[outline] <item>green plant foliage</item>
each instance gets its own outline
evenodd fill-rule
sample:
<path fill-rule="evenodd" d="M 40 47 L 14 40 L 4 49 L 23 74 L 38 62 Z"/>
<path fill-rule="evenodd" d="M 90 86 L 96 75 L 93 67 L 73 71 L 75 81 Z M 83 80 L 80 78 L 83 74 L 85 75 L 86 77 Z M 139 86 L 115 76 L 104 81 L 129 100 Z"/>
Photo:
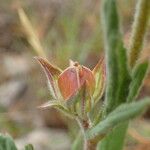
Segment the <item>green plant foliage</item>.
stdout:
<path fill-rule="evenodd" d="M 15 145 L 12 138 L 10 136 L 6 135 L 0 135 L 0 150 L 17 150 L 16 146 Z"/>
<path fill-rule="evenodd" d="M 127 51 L 123 44 L 122 39 L 121 32 L 119 26 L 119 18 L 117 12 L 116 2 L 115 0 L 111 0 L 107 1 L 107 0 L 103 2 L 103 6 L 104 8 L 102 12 L 103 16 L 104 25 L 104 30 L 106 49 L 106 53 L 107 73 L 107 77 L 106 96 L 106 105 L 108 113 L 120 104 L 126 101 L 126 98 L 128 94 L 129 90 L 129 86 L 131 78 L 130 75 L 128 68 L 127 53 Z"/>
<path fill-rule="evenodd" d="M 103 0 L 102 18 L 104 30 L 105 41 L 105 45 L 106 65 L 106 70 L 107 74 L 106 81 L 106 95 L 105 99 L 106 105 L 106 113 L 108 113 L 113 109 L 115 105 L 115 101 L 117 93 L 116 88 L 117 90 L 118 82 L 118 76 L 117 57 L 117 52 L 118 44 L 120 37 L 119 25 L 118 21 L 118 17 L 117 13 L 116 4 L 115 0 L 105 0 L 104 2 Z"/>
<path fill-rule="evenodd" d="M 146 62 L 139 64 L 138 65 L 134 67 L 132 75 L 132 81 L 130 85 L 130 91 L 128 96 L 127 101 L 130 102 L 134 100 L 135 100 L 136 97 L 139 92 L 141 86 L 145 76 L 148 69 L 149 63 L 147 60 Z"/>
<path fill-rule="evenodd" d="M 127 51 L 124 46 L 122 41 L 121 34 L 119 27 L 119 20 L 117 12 L 116 1 L 114 0 L 105 0 L 103 3 L 102 7 L 106 7 L 107 5 L 107 9 L 102 9 L 103 18 L 102 18 L 107 24 L 108 28 L 105 28 L 105 32 L 106 40 L 105 45 L 106 43 L 106 50 L 105 54 L 107 59 L 107 79 L 106 94 L 106 98 L 105 100 L 108 105 L 106 109 L 107 109 L 108 113 L 114 109 L 116 107 L 122 103 L 125 102 L 129 91 L 130 77 L 131 79 L 130 74 L 128 70 Z M 122 124 L 117 126 L 113 131 L 108 134 L 106 138 L 103 139 L 100 143 L 98 147 L 103 150 L 120 150 L 123 146 L 124 138 L 126 133 L 127 125 L 123 123 Z M 108 43 L 107 37 L 108 39 L 112 36 L 117 39 L 113 41 L 118 46 L 112 48 L 112 47 L 111 43 Z M 113 56 L 114 54 L 114 61 L 111 57 L 111 55 Z M 113 76 L 110 75 L 111 71 L 113 75 Z M 115 18 L 111 16 L 114 14 Z M 105 17 L 107 16 L 105 15 L 109 16 L 111 17 Z M 107 49 L 109 48 L 109 52 Z M 114 64 L 114 65 L 111 64 L 115 63 Z"/>
<path fill-rule="evenodd" d="M 107 68 L 107 78 L 106 97 L 105 102 L 106 100 L 107 113 L 110 113 L 114 108 L 119 106 L 120 104 L 128 101 L 129 102 L 133 101 L 136 97 L 142 84 L 142 82 L 144 78 L 148 68 L 148 62 L 143 64 L 139 64 L 138 66 L 134 68 L 133 73 L 130 73 L 128 67 L 127 49 L 125 48 L 124 48 L 121 36 L 118 34 L 119 30 L 119 24 L 117 12 L 116 1 L 114 0 L 104 0 L 102 7 L 103 7 L 102 12 L 103 16 L 104 28 L 104 32 L 106 48 Z M 134 39 L 131 43 L 129 58 L 130 63 L 131 63 L 131 59 L 136 57 L 136 60 L 139 55 L 139 50 L 140 52 L 141 50 L 143 41 L 146 29 L 146 25 L 148 13 L 145 12 L 149 10 L 144 9 L 144 11 L 142 11 L 143 7 L 149 7 L 148 0 L 139 0 L 138 7 L 136 15 L 136 21 L 133 26 L 134 26 L 132 38 L 130 39 L 135 38 Z M 125 122 L 127 123 L 123 123 L 115 127 L 100 143 L 98 147 L 98 149 L 103 150 L 121 150 L 123 147 L 123 145 L 129 121 Z M 115 49 L 111 50 L 111 44 L 109 43 L 109 39 L 110 39 L 114 32 L 116 32 L 116 35 L 113 35 L 119 40 L 114 41 L 116 45 L 118 44 L 116 51 Z M 130 55 L 134 55 L 134 53 L 138 53 L 135 57 Z M 116 17 L 106 17 L 108 16 L 112 16 L 115 14 Z M 113 70 L 116 70 L 116 76 L 115 73 L 113 75 Z M 109 56 L 114 56 L 115 60 L 114 60 Z M 139 28 L 136 30 L 135 26 L 139 26 Z M 138 49 L 136 50 L 135 46 L 138 46 Z M 144 22 L 140 21 L 144 18 Z M 141 25 L 142 30 L 139 30 Z M 115 51 L 117 53 L 115 58 Z M 116 30 L 114 31 L 114 25 Z M 145 4 L 143 3 L 147 3 L 147 6 Z M 117 60 L 117 64 L 116 65 L 116 60 Z M 137 39 L 141 38 L 141 40 Z M 118 82 L 116 81 L 118 78 Z M 98 124 L 100 125 L 102 122 Z M 138 36 L 136 35 L 141 34 Z M 108 50 L 109 47 L 109 52 Z M 135 60 L 134 63 L 135 65 Z M 108 82 L 111 81 L 113 82 Z M 106 120 L 108 119 L 107 117 Z"/>
<path fill-rule="evenodd" d="M 129 90 L 129 86 L 131 79 L 130 74 L 128 68 L 127 54 L 125 53 L 127 53 L 127 49 L 124 47 L 122 42 L 121 41 L 118 45 L 117 57 L 118 61 L 118 86 L 117 97 L 115 106 L 117 107 L 120 104 L 126 102 L 126 100 Z"/>
<path fill-rule="evenodd" d="M 145 99 L 140 101 L 127 104 L 123 104 L 116 108 L 113 112 L 108 115 L 106 119 L 105 119 L 99 123 L 94 127 L 88 130 L 86 134 L 87 138 L 90 139 L 91 139 L 99 135 L 105 136 L 103 135 L 105 135 L 115 127 L 121 123 L 129 120 L 137 116 L 143 112 L 146 108 L 150 106 L 150 99 L 148 98 Z"/>
<path fill-rule="evenodd" d="M 121 150 L 123 148 L 123 144 L 125 139 L 124 138 L 126 134 L 126 131 L 128 126 L 128 122 L 126 123 L 124 123 L 124 122 L 120 124 L 114 128 L 110 134 L 109 134 L 98 144 L 97 149 L 100 150 Z"/>
<path fill-rule="evenodd" d="M 137 60 L 139 59 L 140 53 L 142 49 L 145 37 L 146 32 L 147 30 L 149 18 L 150 8 L 149 10 L 150 6 L 150 1 L 148 0 L 139 0 L 137 6 L 136 10 L 137 9 L 134 19 L 135 19 L 133 25 L 131 38 L 129 50 L 129 63 L 131 68 L 133 68 L 136 64 Z"/>
<path fill-rule="evenodd" d="M 0 138 L 0 150 L 18 150 L 12 138 L 8 135 L 2 135 L 1 133 Z M 33 146 L 30 144 L 26 146 L 25 145 L 25 150 L 34 150 Z"/>

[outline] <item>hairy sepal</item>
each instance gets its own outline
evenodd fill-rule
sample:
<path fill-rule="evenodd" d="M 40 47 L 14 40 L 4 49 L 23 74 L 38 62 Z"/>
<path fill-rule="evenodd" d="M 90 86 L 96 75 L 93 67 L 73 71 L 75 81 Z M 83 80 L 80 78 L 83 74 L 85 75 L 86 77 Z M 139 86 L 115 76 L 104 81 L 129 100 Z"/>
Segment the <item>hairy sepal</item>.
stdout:
<path fill-rule="evenodd" d="M 99 100 L 100 100 L 104 93 L 105 87 L 106 77 L 106 73 L 104 61 L 102 58 L 95 67 L 92 72 L 93 72 L 96 82 L 95 89 L 93 96 L 93 98 L 96 104 Z"/>
<path fill-rule="evenodd" d="M 35 59 L 39 62 L 43 69 L 46 75 L 48 80 L 48 84 L 51 96 L 55 99 L 61 98 L 60 97 L 59 90 L 57 86 L 57 81 L 59 74 L 60 76 L 61 71 L 60 69 L 52 65 L 48 62 L 49 61 L 45 59 L 40 57 L 35 57 Z"/>

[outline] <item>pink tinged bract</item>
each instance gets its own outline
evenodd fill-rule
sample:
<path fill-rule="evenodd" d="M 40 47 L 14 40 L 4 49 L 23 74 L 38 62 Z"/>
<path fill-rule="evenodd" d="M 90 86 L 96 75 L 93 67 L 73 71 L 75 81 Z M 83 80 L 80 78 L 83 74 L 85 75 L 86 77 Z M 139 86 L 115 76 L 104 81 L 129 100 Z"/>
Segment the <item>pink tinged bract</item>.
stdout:
<path fill-rule="evenodd" d="M 93 93 L 94 91 L 95 85 L 95 81 L 94 76 L 91 70 L 83 66 L 81 66 L 76 64 L 73 66 L 69 67 L 61 74 L 60 75 L 58 79 L 58 85 L 61 93 L 64 99 L 67 100 L 77 92 L 85 82 L 89 83 L 87 84 L 87 88 L 88 88 L 90 93 Z"/>
<path fill-rule="evenodd" d="M 58 94 L 55 86 L 55 80 L 54 82 L 55 78 L 56 78 L 60 75 L 58 74 L 61 74 L 61 70 L 58 68 L 49 63 L 48 60 L 45 59 L 40 57 L 35 57 L 35 59 L 39 62 L 43 69 L 46 75 L 48 80 L 49 86 L 51 93 L 54 98 L 58 98 Z"/>

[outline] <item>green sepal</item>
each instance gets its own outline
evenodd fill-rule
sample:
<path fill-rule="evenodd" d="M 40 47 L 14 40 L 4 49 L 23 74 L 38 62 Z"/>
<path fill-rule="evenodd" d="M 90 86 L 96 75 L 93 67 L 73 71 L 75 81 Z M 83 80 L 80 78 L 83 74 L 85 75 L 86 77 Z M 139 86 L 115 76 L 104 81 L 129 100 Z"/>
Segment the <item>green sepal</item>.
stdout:
<path fill-rule="evenodd" d="M 93 96 L 94 102 L 95 104 L 100 100 L 104 93 L 105 88 L 106 76 L 106 71 L 105 64 L 103 59 L 99 60 L 99 61 L 95 67 L 92 72 L 93 72 L 95 79 L 96 82 L 95 89 Z"/>
<path fill-rule="evenodd" d="M 53 107 L 59 110 L 65 114 L 66 115 L 72 118 L 76 117 L 74 116 L 76 115 L 72 113 L 65 105 L 60 102 L 60 100 L 51 100 L 47 102 L 40 106 L 38 107 L 42 109 L 47 109 L 49 107 Z"/>
<path fill-rule="evenodd" d="M 78 115 L 83 118 L 86 118 L 87 117 L 87 113 L 91 111 L 89 110 L 91 110 L 93 105 L 94 105 L 94 101 L 92 96 L 91 96 L 88 87 L 87 89 L 87 84 L 86 82 L 80 87 L 81 88 L 77 90 L 75 94 L 70 97 L 65 103 L 67 108 L 68 108 L 74 113 Z"/>

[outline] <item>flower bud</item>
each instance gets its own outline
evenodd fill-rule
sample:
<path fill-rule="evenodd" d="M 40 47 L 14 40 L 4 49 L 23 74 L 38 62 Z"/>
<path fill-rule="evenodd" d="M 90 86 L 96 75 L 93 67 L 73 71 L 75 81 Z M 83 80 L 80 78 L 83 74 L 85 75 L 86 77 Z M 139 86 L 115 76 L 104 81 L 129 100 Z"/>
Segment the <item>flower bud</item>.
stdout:
<path fill-rule="evenodd" d="M 93 74 L 91 70 L 85 67 L 78 64 L 79 63 L 74 62 L 73 64 L 72 62 L 72 65 L 62 72 L 58 78 L 58 85 L 61 93 L 64 99 L 67 100 L 77 92 L 86 81 L 87 83 L 87 87 L 90 93 L 93 94 L 95 87 L 95 79 Z"/>

